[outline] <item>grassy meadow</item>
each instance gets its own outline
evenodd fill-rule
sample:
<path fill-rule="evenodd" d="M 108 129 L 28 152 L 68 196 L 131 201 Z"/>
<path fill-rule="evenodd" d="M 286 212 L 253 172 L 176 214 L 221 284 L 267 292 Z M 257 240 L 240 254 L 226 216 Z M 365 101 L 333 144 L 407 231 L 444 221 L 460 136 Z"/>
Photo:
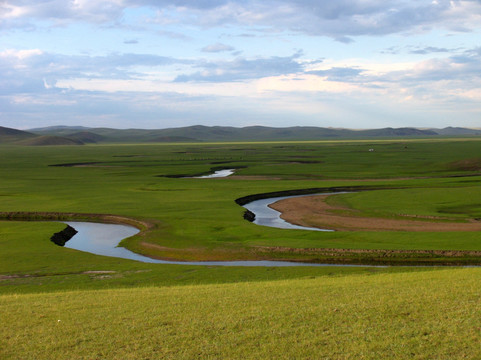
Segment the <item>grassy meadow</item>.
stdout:
<path fill-rule="evenodd" d="M 353 275 L 337 278 L 325 278 L 229 284 L 164 287 L 160 286 L 131 289 L 55 292 L 36 294 L 2 296 L 2 322 L 0 342 L 5 358 L 38 359 L 228 359 L 475 359 L 481 358 L 480 335 L 481 322 L 480 311 L 480 269 L 448 270 L 414 273 L 380 274 L 375 276 Z"/>
<path fill-rule="evenodd" d="M 226 358 L 427 359 L 480 358 L 481 273 L 477 268 L 407 267 L 337 267 L 255 268 L 147 264 L 85 253 L 53 245 L 48 238 L 65 226 L 59 222 L 2 220 L 0 224 L 0 304 L 3 325 L 0 343 L 0 357 L 9 359 L 76 358 Z M 25 212 L 53 213 L 113 214 L 148 222 L 152 228 L 122 242 L 125 247 L 148 256 L 186 260 L 243 260 L 274 259 L 303 261 L 440 265 L 450 261 L 441 255 L 402 255 L 412 250 L 481 252 L 481 241 L 477 232 L 435 232 L 379 231 L 317 232 L 260 227 L 243 219 L 244 209 L 235 202 L 240 197 L 279 191 L 339 187 L 368 187 L 372 190 L 336 195 L 328 200 L 355 210 L 365 216 L 391 218 L 417 216 L 461 222 L 481 218 L 481 141 L 476 138 L 439 139 L 179 144 L 124 144 L 76 146 L 0 146 L 0 213 Z M 235 176 L 217 179 L 183 178 L 235 167 Z M 349 254 L 351 250 L 393 251 L 388 260 L 361 253 Z M 342 258 L 319 252 L 315 249 L 345 249 L 348 254 Z M 457 262 L 480 265 L 479 256 L 465 256 Z"/>

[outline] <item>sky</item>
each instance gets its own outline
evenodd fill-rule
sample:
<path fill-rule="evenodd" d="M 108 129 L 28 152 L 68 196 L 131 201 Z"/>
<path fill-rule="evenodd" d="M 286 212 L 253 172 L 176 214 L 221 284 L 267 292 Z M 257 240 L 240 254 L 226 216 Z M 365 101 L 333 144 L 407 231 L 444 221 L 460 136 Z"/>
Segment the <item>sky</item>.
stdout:
<path fill-rule="evenodd" d="M 27 129 L 57 125 L 97 127 L 158 129 L 195 125 L 240 127 L 258 125 L 279 127 L 310 126 L 360 129 L 390 127 L 442 128 L 449 126 L 481 128 L 481 0 L 241 0 L 237 1 L 219 0 L 0 0 L 0 126 Z"/>

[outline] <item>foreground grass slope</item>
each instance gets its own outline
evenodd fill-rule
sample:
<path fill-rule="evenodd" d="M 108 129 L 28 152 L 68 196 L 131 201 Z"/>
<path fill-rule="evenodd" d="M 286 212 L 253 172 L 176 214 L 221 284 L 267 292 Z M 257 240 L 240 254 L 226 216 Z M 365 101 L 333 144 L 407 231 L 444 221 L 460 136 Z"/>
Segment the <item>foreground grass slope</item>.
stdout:
<path fill-rule="evenodd" d="M 7 295 L 0 296 L 2 323 L 0 330 L 0 349 L 3 359 L 82 359 L 134 359 L 145 358 L 190 359 L 222 358 L 237 359 L 290 359 L 294 358 L 331 359 L 480 359 L 481 352 L 481 268 L 408 273 L 367 275 L 352 275 L 339 278 L 325 278 L 229 284 L 174 287 L 152 287 L 118 290 L 57 292 L 43 294 Z"/>

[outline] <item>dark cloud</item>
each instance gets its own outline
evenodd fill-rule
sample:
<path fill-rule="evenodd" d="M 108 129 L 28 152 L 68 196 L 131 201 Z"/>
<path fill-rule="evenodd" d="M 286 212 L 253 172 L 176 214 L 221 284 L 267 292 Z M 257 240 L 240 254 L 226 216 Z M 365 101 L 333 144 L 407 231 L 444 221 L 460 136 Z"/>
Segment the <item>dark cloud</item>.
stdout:
<path fill-rule="evenodd" d="M 478 25 L 481 8 L 481 1 L 439 0 L 420 0 L 416 1 L 394 0 L 379 1 L 349 0 L 324 1 L 314 0 L 200 0 L 196 1 L 182 0 L 128 0 L 120 1 L 104 0 L 77 2 L 58 0 L 41 1 L 33 0 L 24 0 L 20 3 L 15 1 L 6 0 L 0 6 L 0 25 L 5 28 L 17 26 L 26 27 L 36 19 L 40 19 L 62 24 L 77 21 L 114 24 L 124 22 L 123 15 L 126 8 L 136 8 L 144 6 L 159 10 L 159 16 L 173 22 L 204 27 L 222 26 L 235 24 L 261 27 L 264 31 L 271 29 L 278 31 L 286 30 L 330 37 L 338 41 L 349 43 L 358 35 L 382 35 L 414 31 L 424 31 L 435 28 L 445 28 L 455 31 L 468 31 Z M 17 17 L 12 6 L 22 7 Z"/>
<path fill-rule="evenodd" d="M 126 44 L 137 44 L 140 42 L 136 39 L 127 39 L 126 41 L 125 39 L 123 43 Z"/>
<path fill-rule="evenodd" d="M 275 76 L 298 73 L 304 71 L 302 66 L 297 60 L 300 56 L 300 52 L 288 57 L 276 57 L 253 59 L 247 59 L 239 57 L 231 61 L 206 61 L 194 66 L 203 70 L 189 74 L 180 75 L 174 80 L 177 82 L 188 82 L 192 81 L 207 82 L 218 82 L 237 81 L 250 79 L 254 79 L 271 76 Z"/>
<path fill-rule="evenodd" d="M 0 5 L 0 17 L 4 22 L 11 23 L 11 21 L 18 21 L 22 19 L 39 19 L 53 21 L 56 23 L 67 23 L 73 20 L 80 20 L 92 23 L 102 23 L 111 22 L 121 18 L 125 7 L 119 2 L 109 0 L 87 1 L 78 2 L 58 0 L 48 0 L 44 1 L 28 0 L 19 1 L 5 0 Z"/>
<path fill-rule="evenodd" d="M 339 36 L 334 38 L 335 40 L 342 43 L 347 44 L 354 42 L 354 41 L 351 37 L 345 36 Z"/>
<path fill-rule="evenodd" d="M 463 48 L 449 48 L 429 46 L 419 47 L 421 46 L 409 46 L 401 47 L 393 46 L 380 51 L 380 53 L 387 54 L 396 55 L 402 53 L 407 53 L 417 55 L 424 55 L 440 53 L 448 53 L 455 54 L 463 51 Z"/>
<path fill-rule="evenodd" d="M 410 51 L 411 54 L 416 54 L 423 55 L 433 53 L 442 53 L 451 52 L 452 50 L 445 48 L 441 48 L 429 46 L 426 47 L 413 50 Z"/>

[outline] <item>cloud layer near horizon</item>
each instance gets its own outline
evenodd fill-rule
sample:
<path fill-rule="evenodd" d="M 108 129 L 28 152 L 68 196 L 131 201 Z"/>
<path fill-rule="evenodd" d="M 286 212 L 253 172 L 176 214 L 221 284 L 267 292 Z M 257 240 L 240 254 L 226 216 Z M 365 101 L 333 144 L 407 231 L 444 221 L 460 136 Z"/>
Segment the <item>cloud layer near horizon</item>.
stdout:
<path fill-rule="evenodd" d="M 276 126 L 305 125 L 354 127 L 478 125 L 481 113 L 481 46 L 478 41 L 481 24 L 481 2 L 473 0 L 455 1 L 364 1 L 340 0 L 335 2 L 301 1 L 237 1 L 209 0 L 197 1 L 101 0 L 93 1 L 26 0 L 0 2 L 0 35 L 6 44 L 0 48 L 0 125 L 24 128 L 57 124 L 126 127 L 172 127 L 194 124 L 243 126 L 257 124 Z"/>

